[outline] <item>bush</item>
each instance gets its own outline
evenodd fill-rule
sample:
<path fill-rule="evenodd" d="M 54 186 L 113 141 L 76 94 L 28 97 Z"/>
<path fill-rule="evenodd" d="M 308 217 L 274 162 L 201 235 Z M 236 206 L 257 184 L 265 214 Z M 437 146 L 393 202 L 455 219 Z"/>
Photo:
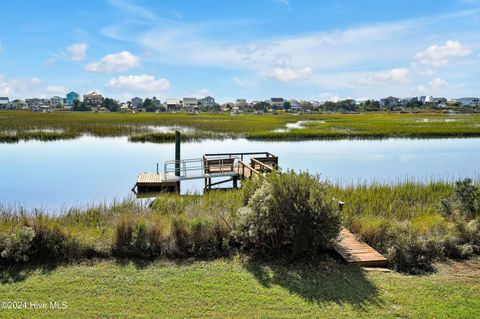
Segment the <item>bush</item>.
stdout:
<path fill-rule="evenodd" d="M 74 237 L 70 235 L 63 229 L 59 225 L 49 221 L 46 217 L 40 216 L 33 221 L 33 228 L 35 235 L 31 244 L 31 248 L 29 253 L 32 259 L 38 262 L 46 261 L 46 262 L 76 259 L 77 258 L 81 257 L 82 251 L 79 241 Z"/>
<path fill-rule="evenodd" d="M 338 206 L 328 191 L 328 184 L 320 182 L 318 177 L 305 172 L 297 174 L 291 170 L 286 173 L 271 173 L 261 182 L 261 186 L 252 195 L 247 206 L 240 209 L 238 213 L 239 220 L 234 234 L 242 243 L 244 248 L 251 249 L 254 253 L 266 257 L 272 257 L 291 261 L 295 259 L 312 256 L 330 247 L 331 243 L 338 235 L 340 227 L 340 222 Z"/>
<path fill-rule="evenodd" d="M 24 227 L 11 234 L 6 240 L 4 244 L 4 248 L 1 254 L 1 257 L 16 262 L 24 262 L 28 261 L 29 257 L 28 255 L 35 235 L 35 233 L 33 229 L 29 227 Z"/>
<path fill-rule="evenodd" d="M 443 247 L 441 242 L 437 239 L 435 237 L 427 239 L 420 237 L 416 237 L 411 234 L 404 234 L 397 237 L 396 242 L 388 251 L 388 255 L 389 263 L 398 271 L 406 272 L 416 274 L 433 271 L 434 269 L 433 263 L 443 257 Z"/>

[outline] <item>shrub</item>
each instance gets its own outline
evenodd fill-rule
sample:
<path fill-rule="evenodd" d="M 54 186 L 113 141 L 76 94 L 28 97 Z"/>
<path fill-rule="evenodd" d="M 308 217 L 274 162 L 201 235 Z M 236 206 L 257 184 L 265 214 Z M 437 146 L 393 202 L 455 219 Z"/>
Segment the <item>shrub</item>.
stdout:
<path fill-rule="evenodd" d="M 59 225 L 48 220 L 48 218 L 41 216 L 37 216 L 33 222 L 33 227 L 35 235 L 32 241 L 30 252 L 29 252 L 32 259 L 38 262 L 46 261 L 46 262 L 66 260 L 74 259 L 81 256 L 81 249 L 79 241 L 74 237 L 70 235 L 63 229 Z"/>
<path fill-rule="evenodd" d="M 5 246 L 0 257 L 17 262 L 24 262 L 28 261 L 29 257 L 28 256 L 35 234 L 34 230 L 29 227 L 23 227 L 18 230 L 7 238 L 4 245 Z"/>
<path fill-rule="evenodd" d="M 456 182 L 455 195 L 460 205 L 462 212 L 466 214 L 467 218 L 471 219 L 476 217 L 480 215 L 480 191 L 477 186 L 474 185 L 472 179 L 467 178 L 466 180 Z"/>
<path fill-rule="evenodd" d="M 427 239 L 420 237 L 416 237 L 411 234 L 405 234 L 397 237 L 396 242 L 388 251 L 388 256 L 389 262 L 396 270 L 415 274 L 433 271 L 434 269 L 433 263 L 443 257 L 443 247 L 441 241 L 434 237 Z"/>
<path fill-rule="evenodd" d="M 331 242 L 338 236 L 340 225 L 339 213 L 337 204 L 332 198 L 328 191 L 328 184 L 320 182 L 318 177 L 305 172 L 297 174 L 291 170 L 285 173 L 271 173 L 261 182 L 261 186 L 252 195 L 247 206 L 239 210 L 239 221 L 234 234 L 242 242 L 244 247 L 259 255 L 289 260 L 310 256 L 330 247 Z"/>

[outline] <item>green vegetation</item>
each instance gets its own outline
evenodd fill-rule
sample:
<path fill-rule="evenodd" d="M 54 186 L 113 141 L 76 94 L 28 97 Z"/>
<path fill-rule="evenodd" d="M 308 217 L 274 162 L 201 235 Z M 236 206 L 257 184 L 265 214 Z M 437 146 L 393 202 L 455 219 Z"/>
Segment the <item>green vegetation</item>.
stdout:
<path fill-rule="evenodd" d="M 450 259 L 465 259 L 480 253 L 480 206 L 478 201 L 480 189 L 469 180 L 456 183 L 436 182 L 421 184 L 409 182 L 390 185 L 381 184 L 340 187 L 317 181 L 316 177 L 303 173 L 298 175 L 291 172 L 284 174 L 271 174 L 265 179 L 250 181 L 240 190 L 224 192 L 210 192 L 203 196 L 163 195 L 147 206 L 132 199 L 109 206 L 99 206 L 82 209 L 71 209 L 58 216 L 47 216 L 36 210 L 33 214 L 0 208 L 0 264 L 42 263 L 46 260 L 61 262 L 93 257 L 178 258 L 217 258 L 239 252 L 288 261 L 313 258 L 326 250 L 338 231 L 338 216 L 342 224 L 389 258 L 390 265 L 400 271 L 415 273 L 429 272 L 436 261 Z M 333 196 L 347 203 L 339 213 L 332 201 Z"/>
<path fill-rule="evenodd" d="M 288 172 L 251 180 L 240 190 L 184 196 L 164 195 L 149 204 L 128 200 L 111 205 L 69 210 L 59 216 L 48 216 L 38 211 L 31 213 L 0 208 L 0 293 L 3 301 L 66 302 L 68 309 L 46 309 L 0 310 L 9 318 L 31 316 L 33 310 L 36 317 L 62 316 L 72 318 L 95 317 L 336 317 L 367 318 L 453 316 L 457 318 L 474 318 L 480 306 L 480 258 L 480 188 L 468 179 L 457 183 L 435 182 L 424 184 L 409 182 L 387 185 L 379 184 L 341 187 L 318 181 L 317 177 L 304 173 Z M 389 257 L 390 265 L 403 272 L 424 273 L 414 277 L 399 273 L 366 272 L 360 268 L 340 263 L 327 248 L 338 230 L 340 222 Z M 341 211 L 332 196 L 346 202 Z M 464 260 L 437 264 L 449 258 Z M 251 253 L 257 253 L 262 259 L 255 259 Z M 436 268 L 436 273 L 424 274 Z"/>
<path fill-rule="evenodd" d="M 410 276 L 397 273 L 365 272 L 359 268 L 346 266 L 330 260 L 309 265 L 295 265 L 287 266 L 255 261 L 244 258 L 234 258 L 226 260 L 187 262 L 165 262 L 92 261 L 52 268 L 0 269 L 0 293 L 3 301 L 30 301 L 40 303 L 54 301 L 67 302 L 67 309 L 46 309 L 0 310 L 0 317 L 8 318 L 209 318 L 476 318 L 480 307 L 480 259 L 460 263 L 456 262 L 440 265 L 437 273 L 426 276 Z"/>
<path fill-rule="evenodd" d="M 201 113 L 196 115 L 184 113 L 159 113 L 122 114 L 116 113 L 67 112 L 39 113 L 23 111 L 0 111 L 0 142 L 14 142 L 31 139 L 48 140 L 80 137 L 83 133 L 101 137 L 114 136 L 129 136 L 131 141 L 140 142 L 170 142 L 171 131 L 158 130 L 160 128 L 184 127 L 188 129 L 183 135 L 185 139 L 228 138 L 244 137 L 248 139 L 279 140 L 362 138 L 415 137 L 419 138 L 442 137 L 480 137 L 480 114 L 466 114 L 454 116 L 438 113 L 416 113 L 408 114 L 386 113 L 348 114 L 311 114 L 297 115 L 284 113 L 259 115 L 249 114 L 231 116 L 224 113 Z M 286 124 L 305 120 L 300 128 L 286 129 Z"/>

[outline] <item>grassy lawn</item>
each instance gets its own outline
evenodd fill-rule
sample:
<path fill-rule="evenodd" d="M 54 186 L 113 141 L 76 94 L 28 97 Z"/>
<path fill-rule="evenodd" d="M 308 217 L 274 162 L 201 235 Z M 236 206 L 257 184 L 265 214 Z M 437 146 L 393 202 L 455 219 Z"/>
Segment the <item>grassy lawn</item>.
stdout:
<path fill-rule="evenodd" d="M 388 113 L 295 115 L 282 113 L 277 115 L 268 114 L 262 115 L 247 114 L 235 116 L 205 113 L 194 115 L 182 113 L 172 114 L 168 113 L 156 114 L 150 113 L 134 114 L 65 112 L 37 113 L 26 111 L 0 111 L 0 142 L 14 142 L 31 139 L 48 140 L 75 138 L 83 134 L 91 134 L 95 136 L 130 136 L 132 141 L 141 142 L 169 142 L 174 138 L 171 132 L 158 132 L 155 127 L 164 126 L 179 126 L 189 128 L 183 135 L 185 139 L 223 138 L 227 137 L 269 140 L 285 140 L 355 138 L 416 137 L 422 138 L 435 137 L 467 137 L 480 136 L 480 114 L 467 114 L 452 116 L 447 114 L 433 113 L 400 114 Z M 286 124 L 304 121 L 300 127 L 286 129 Z"/>
<path fill-rule="evenodd" d="M 0 301 L 23 301 L 39 303 L 53 301 L 67 302 L 68 308 L 64 310 L 32 310 L 0 310 L 0 318 L 184 318 L 188 317 L 231 318 L 476 318 L 480 307 L 480 259 L 439 265 L 439 271 L 431 275 L 419 276 L 410 276 L 397 273 L 366 272 L 354 266 L 347 266 L 333 260 L 322 262 L 314 266 L 293 266 L 285 267 L 237 258 L 223 260 L 176 263 L 163 261 L 141 264 L 111 260 L 64 266 L 52 269 L 40 269 L 18 272 L 1 270 Z"/>

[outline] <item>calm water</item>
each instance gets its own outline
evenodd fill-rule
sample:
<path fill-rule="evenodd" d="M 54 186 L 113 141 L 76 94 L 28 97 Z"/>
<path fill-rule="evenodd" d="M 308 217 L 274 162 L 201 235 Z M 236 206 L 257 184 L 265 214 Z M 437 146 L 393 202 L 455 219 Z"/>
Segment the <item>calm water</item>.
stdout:
<path fill-rule="evenodd" d="M 105 138 L 83 137 L 76 140 L 50 142 L 46 143 L 33 141 L 14 144 L 0 144 L 0 203 L 9 206 L 23 206 L 29 208 L 40 208 L 57 211 L 63 208 L 101 202 L 109 202 L 113 199 L 122 199 L 130 195 L 138 172 L 155 172 L 157 162 L 161 163 L 174 158 L 174 144 L 151 144 L 129 143 L 126 138 Z M 417 180 L 446 179 L 478 176 L 480 152 L 480 139 L 428 139 L 420 140 L 406 139 L 287 142 L 254 142 L 243 140 L 207 141 L 199 143 L 182 143 L 182 158 L 198 158 L 204 153 L 252 151 L 268 151 L 279 156 L 281 167 L 320 173 L 324 177 L 343 183 L 350 183 L 378 181 L 396 181 L 408 178 Z M 190 182 L 181 186 L 183 191 L 200 191 L 202 183 Z"/>

